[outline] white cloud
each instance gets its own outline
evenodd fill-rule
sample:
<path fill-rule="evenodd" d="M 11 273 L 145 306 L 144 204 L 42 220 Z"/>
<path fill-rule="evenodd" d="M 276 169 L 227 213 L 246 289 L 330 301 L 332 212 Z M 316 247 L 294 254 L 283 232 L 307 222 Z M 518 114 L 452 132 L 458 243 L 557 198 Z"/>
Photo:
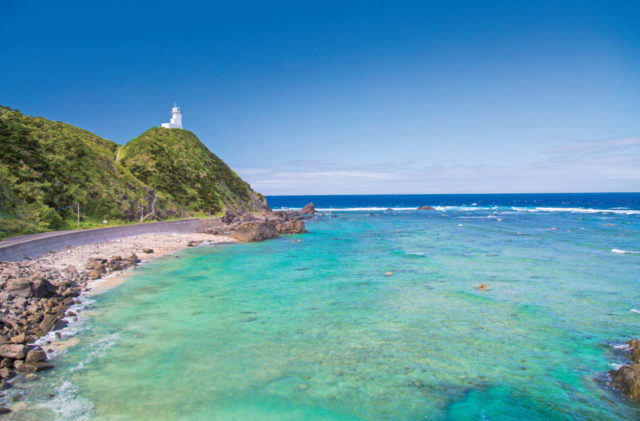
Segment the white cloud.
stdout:
<path fill-rule="evenodd" d="M 548 159 L 521 165 L 436 165 L 410 161 L 398 163 L 381 162 L 364 165 L 325 161 L 301 160 L 287 162 L 271 168 L 241 168 L 236 171 L 257 190 L 269 195 L 286 194 L 314 194 L 471 193 L 527 192 L 640 191 L 640 136 L 575 143 L 558 147 L 548 152 Z"/>

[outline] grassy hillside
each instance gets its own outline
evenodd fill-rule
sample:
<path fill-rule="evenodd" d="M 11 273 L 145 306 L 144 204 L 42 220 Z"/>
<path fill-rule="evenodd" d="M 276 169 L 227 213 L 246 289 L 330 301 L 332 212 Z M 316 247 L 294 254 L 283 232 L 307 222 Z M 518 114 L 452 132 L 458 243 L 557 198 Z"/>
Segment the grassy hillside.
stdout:
<path fill-rule="evenodd" d="M 157 128 L 150 129 L 124 147 L 74 126 L 37 117 L 31 117 L 0 105 L 0 238 L 21 234 L 63 229 L 77 228 L 76 203 L 80 203 L 82 228 L 100 226 L 105 219 L 114 224 L 139 221 L 142 214 L 146 220 L 158 220 L 189 215 L 223 213 L 227 208 L 236 212 L 259 211 L 266 203 L 263 196 L 256 193 L 221 160 L 208 150 L 193 133 L 185 130 Z"/>
<path fill-rule="evenodd" d="M 156 127 L 149 130 L 125 145 L 120 151 L 119 162 L 144 183 L 173 199 L 177 205 L 197 212 L 208 213 L 219 213 L 226 209 L 236 212 L 259 211 L 266 203 L 263 197 L 255 192 L 219 158 L 207 149 L 205 145 L 191 132 L 187 130 Z"/>
<path fill-rule="evenodd" d="M 141 204 L 147 203 L 151 196 L 150 189 L 137 179 L 125 168 L 115 163 L 117 144 L 74 126 L 41 118 L 30 117 L 9 108 L 0 106 L 0 238 L 16 234 L 72 228 L 77 226 L 75 203 L 79 202 L 84 226 L 103 220 L 135 220 Z"/>

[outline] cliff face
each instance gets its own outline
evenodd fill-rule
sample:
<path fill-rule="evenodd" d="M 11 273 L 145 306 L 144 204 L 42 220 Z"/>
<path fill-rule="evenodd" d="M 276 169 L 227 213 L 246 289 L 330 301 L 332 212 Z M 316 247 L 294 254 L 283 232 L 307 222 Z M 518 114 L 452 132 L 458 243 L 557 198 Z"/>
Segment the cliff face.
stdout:
<path fill-rule="evenodd" d="M 228 209 L 238 212 L 257 212 L 267 205 L 263 197 L 255 192 L 221 160 L 213 154 L 190 132 L 185 130 L 156 128 L 149 130 L 123 147 L 82 129 L 63 123 L 28 116 L 7 107 L 0 106 L 0 238 L 20 234 L 77 227 L 76 203 L 80 203 L 82 227 L 101 226 L 104 219 L 113 222 L 139 221 L 142 214 L 146 219 L 164 219 L 188 214 L 201 215 L 220 213 Z"/>
<path fill-rule="evenodd" d="M 169 129 L 157 127 L 149 130 L 129 142 L 121 149 L 119 162 L 140 180 L 158 192 L 172 198 L 177 206 L 204 213 L 218 213 L 228 210 L 238 213 L 251 212 L 259 212 L 267 206 L 263 196 L 257 193 L 219 158 L 207 149 L 205 145 L 190 131 L 181 129 Z"/>

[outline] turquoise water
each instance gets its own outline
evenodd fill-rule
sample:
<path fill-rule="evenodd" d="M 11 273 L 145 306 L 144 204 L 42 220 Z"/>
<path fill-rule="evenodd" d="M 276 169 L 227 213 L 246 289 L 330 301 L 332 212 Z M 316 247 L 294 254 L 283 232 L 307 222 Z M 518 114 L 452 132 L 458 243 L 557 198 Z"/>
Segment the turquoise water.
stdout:
<path fill-rule="evenodd" d="M 75 336 L 80 342 L 54 358 L 55 370 L 42 376 L 41 381 L 20 383 L 32 389 L 24 398 L 25 409 L 12 415 L 21 419 L 115 419 L 314 420 L 318 419 L 409 420 L 538 420 L 555 419 L 610 420 L 640 417 L 640 410 L 607 386 L 605 373 L 625 358 L 615 346 L 640 333 L 640 315 L 629 310 L 640 307 L 640 254 L 611 252 L 615 250 L 640 251 L 640 214 L 632 213 L 529 212 L 510 209 L 458 209 L 434 212 L 402 211 L 338 212 L 322 215 L 306 224 L 311 233 L 255 244 L 239 244 L 189 249 L 139 267 L 127 282 L 92 299 Z M 474 288 L 481 283 L 488 285 L 487 292 Z"/>

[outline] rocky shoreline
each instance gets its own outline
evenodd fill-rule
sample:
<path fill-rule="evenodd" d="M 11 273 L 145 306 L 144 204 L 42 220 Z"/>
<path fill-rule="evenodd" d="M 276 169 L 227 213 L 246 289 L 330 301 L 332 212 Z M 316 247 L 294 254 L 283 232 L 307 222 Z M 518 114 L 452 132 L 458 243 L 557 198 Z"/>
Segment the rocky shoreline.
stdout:
<path fill-rule="evenodd" d="M 4 390 L 11 387 L 12 379 L 19 375 L 34 379 L 37 373 L 54 367 L 48 360 L 47 352 L 35 343 L 50 331 L 57 331 L 67 326 L 65 318 L 73 320 L 78 316 L 68 307 L 79 303 L 78 297 L 96 281 L 112 274 L 133 268 L 141 262 L 140 255 L 146 259 L 204 243 L 246 242 L 261 241 L 277 237 L 281 234 L 306 233 L 304 219 L 316 213 L 312 203 L 299 212 L 293 211 L 268 211 L 260 215 L 249 214 L 239 215 L 228 212 L 223 218 L 209 220 L 202 234 L 148 234 L 107 242 L 76 247 L 18 262 L 0 262 L 0 397 Z M 11 409 L 0 406 L 0 414 L 8 413 Z"/>

